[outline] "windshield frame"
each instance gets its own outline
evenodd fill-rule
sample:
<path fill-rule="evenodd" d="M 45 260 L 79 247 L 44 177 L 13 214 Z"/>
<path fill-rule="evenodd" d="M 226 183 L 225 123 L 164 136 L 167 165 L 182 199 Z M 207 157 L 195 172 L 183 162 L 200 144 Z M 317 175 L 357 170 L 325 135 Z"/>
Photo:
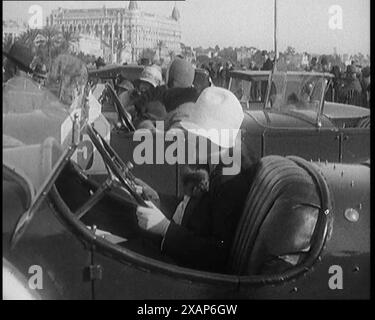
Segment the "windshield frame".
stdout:
<path fill-rule="evenodd" d="M 234 70 L 230 72 L 230 78 L 228 86 L 228 90 L 235 94 L 232 88 L 235 82 L 244 82 L 248 83 L 246 90 L 246 98 L 244 102 L 237 97 L 243 107 L 246 103 L 245 109 L 248 110 L 253 108 L 249 107 L 254 104 L 264 105 L 266 97 L 267 92 L 265 92 L 263 100 L 262 89 L 262 83 L 269 80 L 269 72 L 261 70 L 262 71 L 256 70 Z M 257 94 L 259 94 L 260 100 L 256 99 L 252 99 L 252 94 L 255 87 L 258 91 Z"/>
<path fill-rule="evenodd" d="M 264 111 L 273 112 L 284 114 L 291 114 L 282 110 L 275 110 L 273 105 L 271 107 L 270 100 L 271 92 L 270 88 L 270 84 L 272 84 L 276 73 L 278 75 L 283 74 L 285 83 L 282 89 L 282 96 L 285 100 L 285 94 L 289 77 L 296 76 L 306 76 L 319 78 L 320 77 L 323 79 L 322 90 L 319 101 L 319 104 L 316 110 L 316 114 L 315 121 L 312 121 L 312 124 L 319 128 L 322 126 L 321 121 L 324 105 L 325 97 L 329 83 L 333 77 L 333 75 L 329 73 L 314 72 L 294 71 L 285 71 L 273 70 L 269 72 L 269 79 L 267 88 L 267 92 L 263 108 Z M 293 114 L 294 116 L 299 117 L 297 113 Z"/>

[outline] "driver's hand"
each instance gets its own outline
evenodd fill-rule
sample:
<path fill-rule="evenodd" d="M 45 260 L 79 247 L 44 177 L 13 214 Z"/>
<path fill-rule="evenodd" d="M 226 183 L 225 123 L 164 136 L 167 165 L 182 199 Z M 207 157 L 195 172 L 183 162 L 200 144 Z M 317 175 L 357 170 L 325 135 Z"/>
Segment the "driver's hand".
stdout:
<path fill-rule="evenodd" d="M 142 186 L 136 185 L 135 186 L 135 190 L 138 195 L 142 196 L 144 191 Z"/>
<path fill-rule="evenodd" d="M 144 207 L 138 206 L 136 213 L 139 227 L 154 234 L 163 236 L 164 237 L 170 224 L 170 220 L 168 220 L 165 216 L 151 201 L 147 201 L 148 207 Z"/>
<path fill-rule="evenodd" d="M 141 180 L 137 178 L 135 178 L 134 181 L 136 186 L 136 190 L 137 194 L 138 194 L 143 197 L 143 196 L 147 199 L 151 200 L 157 207 L 160 207 L 160 199 L 156 191 L 154 190 L 144 182 Z"/>

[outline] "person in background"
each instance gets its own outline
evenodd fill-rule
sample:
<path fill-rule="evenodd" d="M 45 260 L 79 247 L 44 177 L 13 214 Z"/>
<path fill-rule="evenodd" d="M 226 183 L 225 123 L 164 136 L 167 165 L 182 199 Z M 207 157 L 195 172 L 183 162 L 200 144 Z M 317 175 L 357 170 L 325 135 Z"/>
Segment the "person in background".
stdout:
<path fill-rule="evenodd" d="M 319 71 L 325 73 L 330 73 L 331 69 L 331 64 L 328 60 L 328 59 L 326 55 L 322 55 L 320 58 L 320 63 L 318 72 Z M 333 81 L 332 81 L 326 90 L 325 100 L 328 101 L 332 102 L 334 99 L 334 90 Z"/>
<path fill-rule="evenodd" d="M 262 70 L 267 71 L 271 71 L 273 68 L 273 63 L 269 56 L 266 53 L 264 56 L 265 61 L 261 69 Z M 261 95 L 263 97 L 267 96 L 266 95 L 268 85 L 268 81 L 267 80 L 265 81 L 261 81 L 260 85 Z"/>
<path fill-rule="evenodd" d="M 49 96 L 49 90 L 45 90 L 44 84 L 46 77 L 46 73 L 40 71 L 43 71 L 40 65 L 40 60 L 36 59 L 29 48 L 18 42 L 15 42 L 7 52 L 3 52 L 5 58 L 3 61 L 4 65 L 3 82 L 3 102 L 2 107 L 3 113 L 12 112 L 28 112 L 40 108 L 42 104 L 53 96 L 54 101 L 58 99 L 53 95 Z M 37 92 L 39 94 L 33 94 Z"/>
<path fill-rule="evenodd" d="M 95 65 L 97 69 L 99 69 L 105 66 L 106 65 L 103 58 L 101 57 L 97 57 L 99 58 L 95 60 Z"/>
<path fill-rule="evenodd" d="M 120 81 L 118 85 L 117 86 L 117 94 L 119 98 L 124 92 L 130 92 L 134 90 L 135 88 L 132 82 L 129 80 L 123 79 L 125 80 Z"/>
<path fill-rule="evenodd" d="M 230 72 L 235 69 L 234 68 L 232 64 L 230 63 L 232 62 L 227 61 L 225 67 L 225 88 L 228 88 L 229 86 L 230 76 Z"/>
<path fill-rule="evenodd" d="M 213 61 L 210 61 L 209 64 L 208 70 L 210 74 L 211 79 L 215 82 L 213 83 L 216 83 L 216 72 L 214 68 Z"/>
<path fill-rule="evenodd" d="M 143 70 L 141 75 L 139 79 L 135 81 L 135 84 L 137 88 L 141 94 L 159 86 L 162 84 L 162 73 L 160 67 L 156 66 L 157 65 L 153 65 L 151 66 L 146 66 Z"/>
<path fill-rule="evenodd" d="M 42 77 L 41 69 L 38 62 L 40 62 L 38 58 L 34 57 L 29 48 L 28 48 L 20 43 L 16 42 L 11 47 L 8 52 L 4 52 L 5 60 L 3 60 L 4 65 L 3 76 L 3 82 L 6 82 L 12 78 L 16 76 L 23 76 L 25 77 L 29 75 L 30 77 L 34 78 L 39 76 Z M 35 69 L 38 67 L 38 70 Z"/>
<path fill-rule="evenodd" d="M 261 69 L 262 70 L 263 70 L 267 71 L 272 70 L 273 66 L 273 63 L 270 57 L 266 54 L 264 57 L 265 61 Z"/>
<path fill-rule="evenodd" d="M 58 98 L 65 104 L 70 105 L 72 102 L 79 93 L 82 87 L 87 83 L 88 79 L 88 71 L 85 63 L 78 58 L 69 54 L 59 54 L 53 62 L 51 69 L 48 76 L 48 83 L 51 87 L 51 90 L 54 90 L 53 85 L 58 84 L 57 93 Z"/>
<path fill-rule="evenodd" d="M 198 91 L 194 88 L 193 83 L 195 75 L 195 71 L 191 64 L 187 60 L 179 58 L 175 58 L 168 67 L 166 74 L 166 84 L 154 87 L 150 87 L 147 91 L 142 92 L 135 104 L 138 115 L 138 123 L 144 127 L 151 129 L 154 127 L 154 122 L 158 120 L 163 122 L 168 116 L 168 114 L 174 111 L 181 105 L 187 102 L 195 102 L 199 96 Z"/>
<path fill-rule="evenodd" d="M 355 66 L 353 65 L 348 65 L 347 68 L 346 74 L 346 78 L 344 86 L 339 94 L 340 96 L 340 102 L 353 105 L 360 106 L 362 105 L 362 88 L 359 80 L 356 73 L 357 71 Z"/>
<path fill-rule="evenodd" d="M 194 88 L 197 90 L 197 94 L 199 95 L 202 91 L 208 87 L 213 86 L 212 81 L 207 70 L 202 70 L 198 72 L 195 72 L 195 75 L 193 83 Z"/>
<path fill-rule="evenodd" d="M 219 62 L 217 66 L 217 73 L 216 71 L 217 79 L 217 85 L 221 87 L 224 87 L 225 83 L 224 82 L 223 72 L 224 68 L 221 62 Z"/>
<path fill-rule="evenodd" d="M 256 67 L 256 62 L 253 60 L 250 61 L 249 70 L 258 70 L 257 65 Z"/>
<path fill-rule="evenodd" d="M 118 97 L 122 105 L 132 116 L 133 117 L 135 111 L 134 109 L 134 105 L 132 99 L 134 92 L 135 88 L 131 81 L 127 80 L 122 80 L 118 86 Z"/>
<path fill-rule="evenodd" d="M 362 91 L 362 106 L 366 108 L 370 108 L 370 67 L 367 66 L 362 69 L 361 83 Z"/>
<path fill-rule="evenodd" d="M 315 57 L 313 57 L 310 62 L 310 64 L 306 69 L 306 71 L 313 72 L 313 71 L 317 71 L 318 66 L 317 65 L 317 58 Z"/>
<path fill-rule="evenodd" d="M 338 100 L 338 94 L 341 89 L 343 85 L 343 82 L 341 78 L 341 71 L 339 66 L 335 65 L 331 68 L 330 72 L 333 76 L 331 87 L 331 97 L 330 95 L 331 100 L 327 99 L 327 96 L 326 99 L 328 101 L 337 102 Z"/>
<path fill-rule="evenodd" d="M 322 54 L 320 61 L 320 71 L 325 73 L 329 73 L 331 69 L 331 64 L 328 60 L 327 56 L 323 55 Z"/>

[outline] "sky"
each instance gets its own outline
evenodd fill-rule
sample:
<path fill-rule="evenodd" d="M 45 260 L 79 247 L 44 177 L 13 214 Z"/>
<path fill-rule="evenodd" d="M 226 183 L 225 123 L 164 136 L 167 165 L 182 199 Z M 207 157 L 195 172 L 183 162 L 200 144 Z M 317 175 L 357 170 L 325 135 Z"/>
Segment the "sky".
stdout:
<path fill-rule="evenodd" d="M 351 54 L 361 52 L 365 54 L 370 54 L 370 0 L 277 0 L 278 32 L 278 51 L 282 51 L 290 45 L 300 52 L 305 51 L 318 54 L 327 53 L 332 53 L 335 46 L 338 53 L 347 53 Z M 226 47 L 253 46 L 261 49 L 272 50 L 274 45 L 273 34 L 274 0 L 187 0 L 185 1 L 138 1 L 138 6 L 142 10 L 152 13 L 169 16 L 176 2 L 181 15 L 182 41 L 186 45 L 207 47 L 212 46 Z M 31 5 L 36 4 L 42 6 L 44 15 L 48 16 L 51 10 L 60 6 L 66 8 L 89 8 L 102 7 L 105 3 L 107 7 L 127 7 L 130 1 L 3 1 L 3 19 L 19 19 L 27 22 L 31 15 L 28 11 Z M 333 15 L 329 13 L 330 6 L 338 5 L 342 10 L 342 28 L 333 30 L 329 26 L 329 22 Z"/>

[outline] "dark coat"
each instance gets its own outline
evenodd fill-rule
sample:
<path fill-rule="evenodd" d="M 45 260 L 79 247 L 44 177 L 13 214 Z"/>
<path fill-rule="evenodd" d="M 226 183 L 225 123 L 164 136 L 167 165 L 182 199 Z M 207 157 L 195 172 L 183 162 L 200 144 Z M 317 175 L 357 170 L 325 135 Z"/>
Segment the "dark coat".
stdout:
<path fill-rule="evenodd" d="M 370 108 L 370 98 L 371 94 L 370 85 L 365 84 L 362 80 L 361 87 L 362 85 L 362 106 L 366 108 Z"/>
<path fill-rule="evenodd" d="M 152 88 L 146 92 L 141 95 L 135 104 L 136 109 L 141 120 L 147 120 L 145 119 L 156 120 L 164 120 L 165 116 L 170 112 L 174 110 L 179 106 L 184 103 L 189 102 L 196 102 L 198 97 L 198 93 L 196 89 L 192 87 L 188 88 L 168 88 L 165 86 L 158 86 L 160 87 Z"/>
<path fill-rule="evenodd" d="M 239 218 L 242 212 L 245 200 L 250 188 L 251 178 L 253 170 L 249 169 L 243 171 L 239 174 L 234 176 L 226 176 L 222 175 L 222 167 L 218 166 L 210 176 L 210 191 L 204 195 L 199 199 L 190 201 L 185 211 L 181 226 L 176 224 L 172 221 L 165 236 L 162 248 L 162 252 L 172 258 L 176 263 L 187 267 L 216 272 L 225 272 L 227 259 Z"/>
<path fill-rule="evenodd" d="M 340 102 L 347 104 L 359 106 L 363 105 L 362 104 L 362 89 L 360 83 L 358 79 L 347 79 L 343 88 L 340 94 L 341 100 Z"/>
<path fill-rule="evenodd" d="M 269 58 L 268 58 L 263 65 L 261 69 L 262 70 L 272 70 L 273 68 L 273 63 L 271 59 Z"/>

